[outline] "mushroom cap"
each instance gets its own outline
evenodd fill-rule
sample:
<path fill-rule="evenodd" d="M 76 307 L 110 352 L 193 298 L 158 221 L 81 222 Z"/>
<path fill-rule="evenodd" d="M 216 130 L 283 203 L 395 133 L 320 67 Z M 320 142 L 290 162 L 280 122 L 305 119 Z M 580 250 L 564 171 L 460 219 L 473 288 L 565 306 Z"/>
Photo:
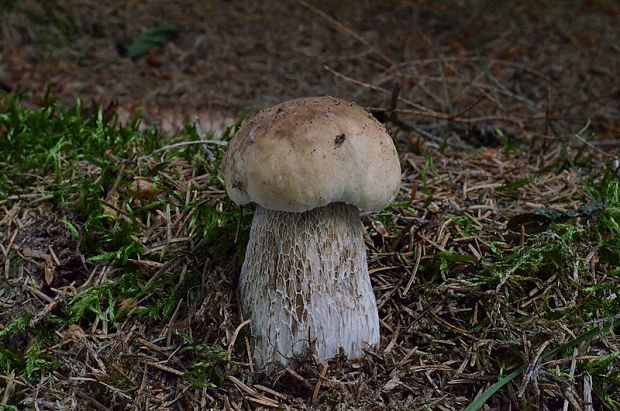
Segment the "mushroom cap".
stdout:
<path fill-rule="evenodd" d="M 343 202 L 367 211 L 378 211 L 384 209 L 395 197 L 400 187 L 400 164 L 395 146 L 385 127 L 364 109 L 352 103 L 329 96 L 301 98 L 287 101 L 260 112 L 241 127 L 230 142 L 222 167 L 227 194 L 238 205 L 254 202 L 268 209 L 291 212 L 302 212 L 336 202 Z"/>

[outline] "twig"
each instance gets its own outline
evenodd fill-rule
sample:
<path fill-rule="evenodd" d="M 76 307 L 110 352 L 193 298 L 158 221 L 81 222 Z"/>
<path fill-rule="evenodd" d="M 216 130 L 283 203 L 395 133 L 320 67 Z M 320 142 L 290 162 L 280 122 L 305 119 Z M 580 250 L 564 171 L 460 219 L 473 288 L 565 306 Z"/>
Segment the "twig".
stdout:
<path fill-rule="evenodd" d="M 37 289 L 27 284 L 26 284 L 22 286 L 24 289 L 40 299 L 45 301 L 49 304 L 51 304 L 55 302 L 55 300 Z"/>
<path fill-rule="evenodd" d="M 523 128 L 523 119 L 514 118 L 498 115 L 492 115 L 468 118 L 449 115 L 436 112 L 426 112 L 417 110 L 401 109 L 397 109 L 397 113 L 407 114 L 418 117 L 424 117 L 453 122 L 460 123 L 473 124 L 485 122 L 503 122 L 517 125 L 521 128 Z M 374 107 L 370 107 L 369 110 L 378 109 Z"/>
<path fill-rule="evenodd" d="M 538 370 L 542 356 L 542 354 L 547 347 L 550 343 L 550 341 L 546 341 L 539 347 L 538 347 L 533 356 L 528 367 L 523 374 L 523 380 L 522 385 L 519 390 L 517 394 L 520 399 L 522 397 L 527 387 L 531 383 L 533 383 L 534 389 L 538 390 L 538 384 L 537 380 Z"/>
<path fill-rule="evenodd" d="M 393 94 L 385 88 L 370 84 L 350 77 L 343 74 L 339 72 L 327 65 L 323 65 L 324 69 L 336 76 L 346 81 L 356 85 L 361 86 L 380 93 L 387 95 Z M 412 101 L 399 96 L 398 100 L 410 106 L 426 112 L 439 115 L 440 113 L 428 108 L 418 104 Z"/>
<path fill-rule="evenodd" d="M 77 392 L 76 395 L 79 398 L 86 401 L 95 408 L 101 411 L 108 411 L 111 409 L 109 408 L 90 396 L 85 393 L 81 392 Z"/>
<path fill-rule="evenodd" d="M 161 337 L 166 336 L 167 340 L 166 341 L 166 345 L 170 346 L 172 338 L 174 321 L 175 323 L 176 321 L 184 298 L 180 298 L 179 302 L 177 303 L 176 307 L 167 324 L 162 331 L 160 335 Z M 181 285 L 183 280 L 181 277 L 177 285 Z M 182 272 L 181 276 L 183 276 L 185 272 L 185 266 Z M 175 289 L 171 293 L 172 295 L 176 290 L 176 286 Z"/>
<path fill-rule="evenodd" d="M 232 350 L 239 333 L 243 327 L 251 323 L 251 319 L 248 319 L 239 324 L 235 330 L 228 345 L 227 354 L 227 362 L 226 367 L 227 371 L 230 370 L 231 359 L 232 355 Z"/>
<path fill-rule="evenodd" d="M 532 109 L 536 109 L 538 108 L 533 101 L 521 95 L 514 93 L 500 84 L 490 83 L 491 84 L 482 83 L 468 79 L 450 78 L 431 76 L 423 76 L 421 75 L 416 77 L 420 80 L 426 80 L 434 82 L 443 82 L 453 84 L 460 84 L 467 83 L 470 87 L 482 90 L 486 90 L 506 96 L 525 104 Z M 501 107 L 501 104 L 497 98 L 494 98 L 493 101 Z M 504 107 L 502 110 L 506 110 Z"/>
<path fill-rule="evenodd" d="M 408 293 L 415 280 L 417 272 L 419 268 L 420 263 L 422 254 L 422 246 L 417 244 L 416 249 L 416 258 L 412 272 L 403 292 L 403 294 L 405 297 Z"/>
<path fill-rule="evenodd" d="M 250 372 L 254 374 L 255 370 L 253 359 L 252 350 L 249 340 L 247 336 L 244 336 L 244 339 L 246 350 Z"/>
<path fill-rule="evenodd" d="M 168 366 L 161 364 L 157 362 L 145 361 L 144 363 L 148 365 L 149 366 L 156 368 L 174 375 L 180 376 L 181 377 L 185 375 L 185 373 Z"/>
<path fill-rule="evenodd" d="M 268 387 L 258 384 L 254 384 L 253 387 L 254 388 L 272 395 L 283 400 L 288 401 L 289 399 L 286 395 L 272 389 Z"/>
<path fill-rule="evenodd" d="M 620 137 L 619 139 L 609 140 L 596 141 L 590 144 L 594 144 L 599 147 L 620 147 Z M 606 156 L 609 156 L 615 158 L 617 157 L 611 155 L 611 154 L 604 152 Z"/>
<path fill-rule="evenodd" d="M 237 244 L 239 237 L 241 229 L 243 214 L 244 208 L 242 204 L 239 208 L 240 209 L 239 214 L 237 221 L 234 240 L 232 244 Z"/>
<path fill-rule="evenodd" d="M 251 387 L 247 385 L 237 378 L 231 375 L 230 374 L 227 378 L 234 384 L 239 388 L 239 390 L 247 394 L 257 396 L 259 395 L 258 392 Z"/>
<path fill-rule="evenodd" d="M 441 89 L 443 96 L 443 100 L 444 108 L 447 108 L 448 112 L 452 111 L 452 103 L 445 76 L 444 69 L 444 61 L 443 57 L 438 58 L 439 70 L 439 74 L 441 81 Z"/>
<path fill-rule="evenodd" d="M 12 370 L 8 377 L 8 378 L 5 384 L 5 388 L 2 400 L 0 400 L 0 406 L 5 406 L 8 402 L 13 393 L 15 384 L 15 372 L 16 371 Z"/>
<path fill-rule="evenodd" d="M 549 135 L 550 125 L 551 103 L 550 101 L 551 99 L 551 92 L 549 83 L 547 81 L 546 85 L 545 104 L 545 116 L 544 131 L 544 135 Z"/>
<path fill-rule="evenodd" d="M 325 363 L 319 377 L 314 389 L 311 402 L 314 404 L 316 403 L 320 389 L 321 386 L 326 376 L 329 365 L 328 363 Z"/>
<path fill-rule="evenodd" d="M 396 63 L 373 45 L 370 42 L 347 26 L 303 0 L 296 0 L 296 2 L 325 20 L 335 29 L 352 37 L 362 44 L 367 47 L 378 56 L 386 63 L 391 66 L 392 66 Z"/>
<path fill-rule="evenodd" d="M 144 160 L 154 156 L 154 155 L 164 151 L 167 151 L 181 147 L 199 144 L 208 145 L 227 146 L 229 142 L 220 140 L 200 140 L 198 141 L 188 141 L 180 142 L 165 146 L 158 149 L 147 155 L 139 157 L 139 160 Z"/>
<path fill-rule="evenodd" d="M 255 403 L 264 406 L 271 408 L 277 408 L 281 405 L 277 401 L 260 394 L 253 388 L 247 385 L 237 378 L 229 374 L 228 378 L 239 390 L 247 395 L 244 399 Z"/>
<path fill-rule="evenodd" d="M 486 95 L 482 94 L 475 100 L 469 105 L 466 108 L 455 114 L 450 116 L 452 119 L 461 117 L 471 110 L 482 101 L 486 99 Z"/>
<path fill-rule="evenodd" d="M 288 366 L 285 370 L 287 373 L 299 381 L 310 390 L 313 390 L 314 388 L 308 381 L 308 380 L 289 367 Z"/>
<path fill-rule="evenodd" d="M 592 390 L 592 377 L 587 371 L 584 376 L 583 387 L 583 399 L 585 411 L 594 411 L 593 405 Z"/>
<path fill-rule="evenodd" d="M 390 120 L 394 123 L 398 123 L 398 116 L 396 110 L 397 108 L 399 95 L 402 88 L 400 81 L 396 80 L 394 84 L 390 100 Z"/>
<path fill-rule="evenodd" d="M 100 384 L 107 388 L 115 394 L 121 396 L 126 399 L 130 401 L 134 399 L 129 395 L 117 388 L 98 379 L 89 377 L 69 377 L 69 381 L 91 382 L 96 384 Z"/>
<path fill-rule="evenodd" d="M 569 371 L 569 378 L 573 381 L 576 368 L 577 357 L 578 353 L 578 347 L 573 348 L 573 355 L 571 359 L 571 363 Z M 568 411 L 569 404 L 569 400 L 565 398 L 563 405 L 562 411 Z M 584 385 L 584 391 L 585 389 L 585 383 Z"/>
<path fill-rule="evenodd" d="M 584 132 L 585 132 L 590 125 L 589 121 L 581 130 L 574 134 L 574 137 L 589 147 L 601 154 L 609 158 L 617 158 L 617 157 L 602 150 L 601 149 L 585 139 L 580 135 Z M 613 140 L 618 144 L 620 144 L 620 140 Z"/>
<path fill-rule="evenodd" d="M 384 88 L 355 79 L 345 75 L 339 72 L 327 65 L 324 65 L 325 70 L 342 79 L 353 84 L 364 87 L 370 90 L 392 96 L 390 111 L 392 118 L 397 118 L 397 114 L 400 113 L 460 123 L 473 124 L 483 122 L 490 122 L 494 121 L 511 123 L 523 128 L 523 119 L 518 119 L 510 117 L 497 115 L 482 116 L 473 118 L 461 117 L 468 112 L 486 97 L 484 95 L 480 97 L 462 111 L 453 115 L 441 113 L 418 104 L 399 95 L 400 90 L 396 88 L 391 92 Z M 417 110 L 403 109 L 397 109 L 394 101 L 401 101 Z M 397 125 L 409 131 L 413 131 L 408 124 L 398 120 Z M 367 109 L 379 111 L 385 111 L 385 109 L 373 107 Z M 539 117 L 533 116 L 529 119 L 535 119 Z"/>

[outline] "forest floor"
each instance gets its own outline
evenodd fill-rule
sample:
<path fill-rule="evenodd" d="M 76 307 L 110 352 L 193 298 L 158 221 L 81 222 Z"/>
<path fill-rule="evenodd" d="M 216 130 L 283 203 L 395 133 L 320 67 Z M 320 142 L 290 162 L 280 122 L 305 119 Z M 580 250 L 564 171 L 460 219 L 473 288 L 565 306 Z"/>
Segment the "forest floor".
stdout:
<path fill-rule="evenodd" d="M 91 409 L 259 409 L 620 410 L 620 136 L 620 5 L 612 0 L 550 2 L 410 1 L 111 2 L 27 0 L 0 4 L 0 211 L 0 409 L 74 410 Z M 339 358 L 324 364 L 310 358 L 266 376 L 251 362 L 251 335 L 237 305 L 236 284 L 252 214 L 241 215 L 224 192 L 218 167 L 226 147 L 215 144 L 174 144 L 202 140 L 228 140 L 239 121 L 260 109 L 293 97 L 326 94 L 358 102 L 386 124 L 397 145 L 402 165 L 402 187 L 397 201 L 384 212 L 364 215 L 370 270 L 381 319 L 382 343 L 360 362 Z"/>

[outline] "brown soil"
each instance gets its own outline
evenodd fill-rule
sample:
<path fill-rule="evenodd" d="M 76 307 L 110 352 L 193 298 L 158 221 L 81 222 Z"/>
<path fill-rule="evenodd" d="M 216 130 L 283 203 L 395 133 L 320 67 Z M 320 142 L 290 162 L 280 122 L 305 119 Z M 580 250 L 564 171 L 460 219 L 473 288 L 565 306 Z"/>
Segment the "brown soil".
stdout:
<path fill-rule="evenodd" d="M 45 7 L 34 1 L 22 1 L 7 14 L 8 25 L 3 25 L 2 59 L 0 63 L 0 84 L 14 92 L 30 91 L 37 101 L 47 87 L 69 105 L 77 98 L 105 104 L 113 100 L 129 112 L 143 106 L 152 121 L 164 121 L 174 113 L 191 114 L 208 112 L 215 118 L 234 117 L 293 97 L 326 94 L 347 98 L 369 106 L 390 107 L 390 94 L 397 83 L 401 86 L 399 109 L 417 109 L 414 104 L 451 116 L 465 111 L 462 117 L 475 117 L 476 113 L 492 114 L 538 125 L 537 132 L 545 132 L 545 118 L 555 120 L 556 133 L 564 135 L 577 131 L 572 126 L 591 119 L 596 132 L 609 137 L 620 129 L 616 109 L 620 97 L 617 82 L 620 60 L 617 24 L 620 8 L 615 2 L 602 0 L 555 3 L 462 1 L 453 4 L 422 1 L 352 2 L 323 1 L 310 4 L 293 1 L 229 2 L 120 2 L 104 7 L 91 1 L 65 3 Z M 175 23 L 179 31 L 176 40 L 136 61 L 122 56 L 120 50 L 140 34 L 165 20 Z M 342 74 L 365 84 L 343 80 Z"/>

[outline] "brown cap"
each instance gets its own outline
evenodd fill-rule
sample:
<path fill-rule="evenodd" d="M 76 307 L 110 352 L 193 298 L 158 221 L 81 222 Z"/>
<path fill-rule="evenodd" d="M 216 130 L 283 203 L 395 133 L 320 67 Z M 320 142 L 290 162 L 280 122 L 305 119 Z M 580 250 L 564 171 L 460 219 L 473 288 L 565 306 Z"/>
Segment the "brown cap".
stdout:
<path fill-rule="evenodd" d="M 262 111 L 242 126 L 231 141 L 223 164 L 227 194 L 238 205 L 254 202 L 268 209 L 291 212 L 302 212 L 336 202 L 348 203 L 366 211 L 378 211 L 384 208 L 395 198 L 400 186 L 400 165 L 393 141 L 383 125 L 362 108 L 352 103 L 328 96 L 302 98 L 288 101 Z"/>

